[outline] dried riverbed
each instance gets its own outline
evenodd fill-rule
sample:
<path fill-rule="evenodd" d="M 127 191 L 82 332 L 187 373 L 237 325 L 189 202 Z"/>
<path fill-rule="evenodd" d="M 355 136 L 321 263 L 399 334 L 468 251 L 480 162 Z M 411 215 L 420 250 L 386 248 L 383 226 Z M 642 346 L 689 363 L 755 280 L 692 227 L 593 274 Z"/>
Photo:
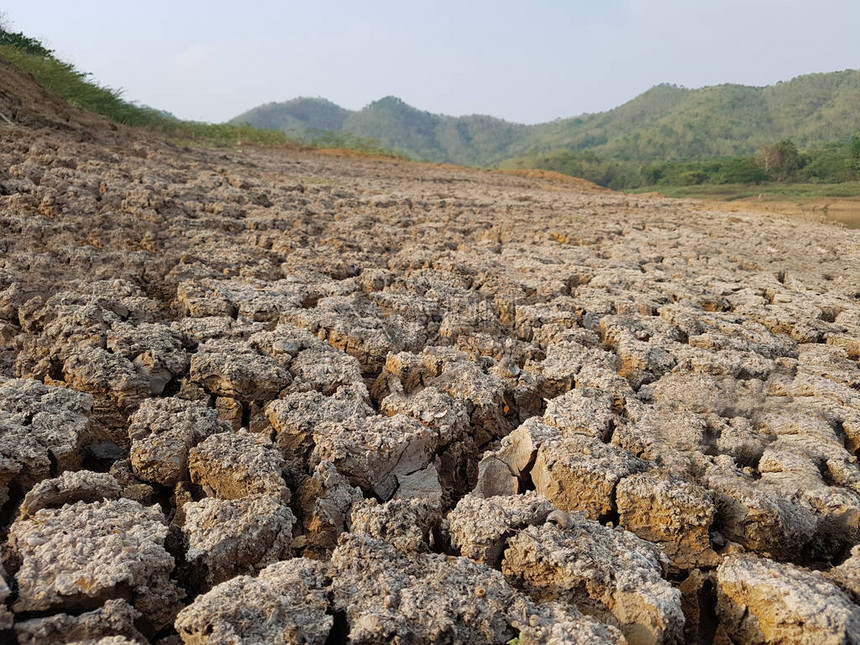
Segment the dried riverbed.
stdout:
<path fill-rule="evenodd" d="M 860 467 L 860 232 L 777 213 L 711 208 L 706 203 L 616 194 L 546 174 L 518 175 L 290 150 L 190 151 L 53 106 L 31 89 L 50 109 L 4 106 L 17 125 L 0 127 L 0 487 L 4 571 L 0 580 L 0 626 L 20 642 L 305 643 L 378 642 L 498 643 L 857 642 L 860 638 Z"/>

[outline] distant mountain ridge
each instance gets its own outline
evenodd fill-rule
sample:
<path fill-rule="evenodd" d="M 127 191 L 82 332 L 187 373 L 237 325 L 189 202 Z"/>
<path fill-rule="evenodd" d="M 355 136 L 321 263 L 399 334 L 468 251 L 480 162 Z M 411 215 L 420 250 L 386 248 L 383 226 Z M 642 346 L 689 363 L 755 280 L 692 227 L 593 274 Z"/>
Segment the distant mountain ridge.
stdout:
<path fill-rule="evenodd" d="M 860 70 L 803 75 L 771 86 L 757 87 L 729 84 L 692 89 L 665 84 L 656 86 L 613 110 L 534 125 L 522 125 L 489 116 L 476 115 L 456 117 L 434 114 L 414 108 L 396 97 L 385 97 L 357 111 L 346 110 L 323 98 L 300 98 L 281 103 L 267 103 L 238 116 L 229 122 L 285 131 L 291 135 L 310 139 L 325 131 L 378 140 L 386 148 L 423 160 L 482 166 L 495 165 L 509 159 L 561 150 L 576 151 L 593 150 L 605 157 L 633 159 L 692 159 L 754 153 L 760 146 L 790 137 L 801 147 L 848 137 L 860 131 Z"/>

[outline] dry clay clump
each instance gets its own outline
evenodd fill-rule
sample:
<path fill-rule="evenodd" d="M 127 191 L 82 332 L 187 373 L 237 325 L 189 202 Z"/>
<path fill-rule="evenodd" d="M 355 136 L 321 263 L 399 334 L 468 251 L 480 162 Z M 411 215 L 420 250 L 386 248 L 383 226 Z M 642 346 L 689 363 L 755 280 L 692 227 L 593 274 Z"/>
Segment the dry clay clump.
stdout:
<path fill-rule="evenodd" d="M 26 642 L 266 643 L 271 642 L 764 643 L 857 641 L 860 463 L 860 263 L 856 262 L 860 234 L 816 219 L 646 195 L 622 195 L 547 173 L 506 173 L 287 149 L 188 150 L 75 110 L 3 63 L 0 91 L 15 107 L 0 136 L 0 640 Z"/>

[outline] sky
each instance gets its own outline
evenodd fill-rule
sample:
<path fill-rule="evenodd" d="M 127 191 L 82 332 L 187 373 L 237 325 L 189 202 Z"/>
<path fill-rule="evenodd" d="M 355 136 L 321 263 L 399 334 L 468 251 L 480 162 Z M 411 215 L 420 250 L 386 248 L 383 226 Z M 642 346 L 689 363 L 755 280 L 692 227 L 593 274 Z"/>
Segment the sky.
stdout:
<path fill-rule="evenodd" d="M 856 0 L 526 0 L 424 0 L 419 3 L 383 0 L 224 1 L 218 0 L 0 0 L 0 7 L 10 28 L 38 38 L 103 85 L 122 89 L 124 98 L 169 111 L 181 118 L 221 123 L 261 103 L 287 100 L 300 96 L 323 97 L 352 110 L 391 94 L 422 110 L 452 115 L 487 114 L 521 123 L 534 123 L 612 109 L 656 84 L 666 82 L 692 88 L 723 83 L 766 85 L 807 73 L 860 68 L 860 1 Z"/>

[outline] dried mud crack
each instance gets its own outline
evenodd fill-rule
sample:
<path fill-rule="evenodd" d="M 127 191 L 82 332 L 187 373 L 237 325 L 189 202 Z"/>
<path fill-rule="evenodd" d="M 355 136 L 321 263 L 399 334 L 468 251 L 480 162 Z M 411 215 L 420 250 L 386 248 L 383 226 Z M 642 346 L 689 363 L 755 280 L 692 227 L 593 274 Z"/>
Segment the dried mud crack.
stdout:
<path fill-rule="evenodd" d="M 225 643 L 671 643 L 860 643 L 860 231 L 769 213 L 717 210 L 700 203 L 616 194 L 542 174 L 527 176 L 286 150 L 191 151 L 109 126 L 52 105 L 49 114 L 18 109 L 16 126 L 0 126 L 0 488 L 4 570 L 0 582 L 0 638 L 26 643 L 96 642 Z"/>

